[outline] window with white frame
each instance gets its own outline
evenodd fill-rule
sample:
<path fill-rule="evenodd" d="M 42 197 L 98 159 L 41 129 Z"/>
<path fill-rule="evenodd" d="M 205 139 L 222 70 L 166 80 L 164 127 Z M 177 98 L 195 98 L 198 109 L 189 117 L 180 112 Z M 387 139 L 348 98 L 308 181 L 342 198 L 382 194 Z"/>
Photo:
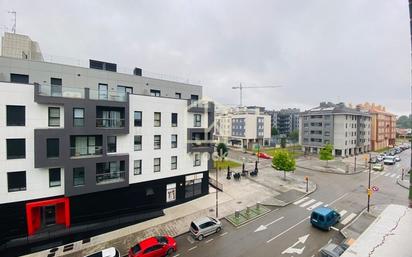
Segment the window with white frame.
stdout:
<path fill-rule="evenodd" d="M 194 166 L 200 166 L 201 164 L 201 157 L 200 153 L 195 153 L 194 156 Z"/>
<path fill-rule="evenodd" d="M 176 200 L 176 183 L 171 183 L 173 184 L 167 184 L 166 191 L 166 200 L 167 202 L 171 202 Z"/>
<path fill-rule="evenodd" d="M 161 135 L 154 135 L 154 149 L 161 149 Z"/>
<path fill-rule="evenodd" d="M 134 175 L 141 175 L 142 173 L 142 160 L 134 160 Z"/>
<path fill-rule="evenodd" d="M 161 125 L 161 113 L 159 112 L 154 112 L 154 127 L 160 127 Z"/>
<path fill-rule="evenodd" d="M 177 156 L 172 156 L 171 159 L 171 170 L 176 170 L 177 168 Z"/>
<path fill-rule="evenodd" d="M 171 148 L 177 148 L 177 134 L 172 134 L 171 137 Z"/>
<path fill-rule="evenodd" d="M 201 127 L 201 114 L 194 114 L 194 127 Z"/>
<path fill-rule="evenodd" d="M 161 158 L 154 158 L 154 172 L 160 172 L 161 170 Z"/>

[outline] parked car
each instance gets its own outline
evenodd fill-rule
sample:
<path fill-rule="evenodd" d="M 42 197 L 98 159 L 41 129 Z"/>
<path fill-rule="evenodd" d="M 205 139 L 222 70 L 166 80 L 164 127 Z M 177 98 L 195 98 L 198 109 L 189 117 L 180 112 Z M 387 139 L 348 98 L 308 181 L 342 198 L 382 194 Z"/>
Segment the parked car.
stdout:
<path fill-rule="evenodd" d="M 144 240 L 138 243 L 129 249 L 128 257 L 157 257 L 170 256 L 177 251 L 177 247 L 176 242 L 172 237 L 164 235 L 166 236 L 161 236 L 151 237 Z"/>
<path fill-rule="evenodd" d="M 381 155 L 378 155 L 376 158 L 378 162 L 380 162 L 385 158 Z"/>
<path fill-rule="evenodd" d="M 222 225 L 220 221 L 216 219 L 209 217 L 201 217 L 191 222 L 190 227 L 190 231 L 193 236 L 200 241 L 206 236 L 207 236 L 214 233 L 218 233 L 222 229 Z"/>
<path fill-rule="evenodd" d="M 341 217 L 341 215 L 333 209 L 328 207 L 318 207 L 312 211 L 310 222 L 314 226 L 324 230 L 330 230 L 332 226 L 333 226 L 340 221 Z"/>
<path fill-rule="evenodd" d="M 402 159 L 398 156 L 394 156 L 396 157 L 394 158 L 396 162 L 400 162 L 401 160 Z"/>
<path fill-rule="evenodd" d="M 321 257 L 338 257 L 342 255 L 344 253 L 345 249 L 339 245 L 332 243 L 330 243 L 321 248 L 319 252 Z"/>
<path fill-rule="evenodd" d="M 120 257 L 120 253 L 119 252 L 116 248 L 112 247 L 108 248 L 98 252 L 85 256 L 86 257 Z"/>
<path fill-rule="evenodd" d="M 268 159 L 272 159 L 272 157 L 266 153 L 260 152 L 256 154 L 259 158 Z"/>
<path fill-rule="evenodd" d="M 385 162 L 383 163 L 387 165 L 391 165 L 395 164 L 396 160 L 395 162 L 395 157 L 393 156 L 386 156 L 383 162 Z"/>
<path fill-rule="evenodd" d="M 384 165 L 379 163 L 377 163 L 372 166 L 372 170 L 379 171 L 383 171 L 384 169 Z"/>
<path fill-rule="evenodd" d="M 377 157 L 372 157 L 368 162 L 373 164 L 378 162 Z"/>

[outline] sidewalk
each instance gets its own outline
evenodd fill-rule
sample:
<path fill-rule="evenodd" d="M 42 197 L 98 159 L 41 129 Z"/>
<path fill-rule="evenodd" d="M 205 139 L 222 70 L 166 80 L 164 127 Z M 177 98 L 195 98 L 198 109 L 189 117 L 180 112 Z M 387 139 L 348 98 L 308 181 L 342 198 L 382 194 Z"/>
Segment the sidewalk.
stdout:
<path fill-rule="evenodd" d="M 215 216 L 215 189 L 210 187 L 210 194 L 189 202 L 163 210 L 166 215 L 154 219 L 96 236 L 91 238 L 90 242 L 86 243 L 82 243 L 82 241 L 74 242 L 71 251 L 63 252 L 63 246 L 59 246 L 54 256 L 81 257 L 99 250 L 110 247 L 116 247 L 122 255 L 127 253 L 130 246 L 143 239 L 152 236 L 162 234 L 167 234 L 173 236 L 178 236 L 188 231 L 190 222 L 198 217 L 207 215 L 210 216 Z M 226 171 L 222 170 L 219 174 L 218 182 L 223 184 L 223 192 L 218 192 L 219 204 L 219 217 L 221 218 L 244 208 L 254 205 L 258 202 L 272 202 L 279 198 L 285 201 L 278 200 L 281 207 L 289 201 L 293 201 L 305 194 L 305 187 L 303 178 L 288 173 L 288 181 L 282 181 L 283 173 L 275 171 L 273 168 L 265 168 L 259 169 L 259 173 L 257 177 L 243 177 L 238 181 L 226 179 Z M 49 250 L 26 255 L 26 257 L 41 257 L 48 256 Z M 247 164 L 247 170 L 254 168 L 254 164 Z M 290 194 L 289 199 L 283 199 L 284 194 Z M 209 177 L 216 178 L 214 170 Z M 310 189 L 314 190 L 317 187 L 312 183 Z M 241 167 L 234 169 L 240 171 Z"/>
<path fill-rule="evenodd" d="M 397 179 L 397 184 L 404 188 L 409 190 L 410 184 L 410 177 L 409 175 L 405 175 L 404 178 L 404 180 L 400 179 L 402 178 Z"/>
<path fill-rule="evenodd" d="M 310 170 L 315 171 L 331 173 L 338 174 L 346 175 L 350 175 L 357 174 L 369 168 L 366 162 L 366 166 L 364 160 L 356 162 L 356 171 L 355 168 L 355 163 L 349 160 L 345 159 L 336 159 L 328 161 L 328 162 L 320 160 L 315 156 L 311 156 L 307 157 L 303 157 L 296 160 L 296 167 Z"/>

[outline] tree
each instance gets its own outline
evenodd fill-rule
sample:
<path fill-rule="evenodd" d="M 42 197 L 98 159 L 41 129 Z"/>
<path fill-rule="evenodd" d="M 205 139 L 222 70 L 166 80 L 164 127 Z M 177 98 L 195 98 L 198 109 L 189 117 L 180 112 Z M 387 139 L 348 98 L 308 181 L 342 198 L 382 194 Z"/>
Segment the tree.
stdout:
<path fill-rule="evenodd" d="M 325 147 L 320 150 L 320 157 L 319 155 L 320 160 L 326 160 L 326 168 L 328 165 L 328 161 L 334 159 L 333 154 L 332 156 L 333 146 L 330 144 L 326 144 Z"/>
<path fill-rule="evenodd" d="M 227 146 L 223 143 L 219 143 L 217 146 L 217 153 L 221 161 L 222 159 L 222 161 L 227 157 L 228 153 L 228 149 Z"/>
<path fill-rule="evenodd" d="M 289 132 L 288 138 L 293 142 L 297 142 L 299 139 L 299 131 L 297 130 L 292 131 L 290 134 Z"/>
<path fill-rule="evenodd" d="M 412 128 L 412 121 L 410 117 L 408 119 L 408 116 L 404 115 L 400 116 L 397 120 L 396 125 L 398 128 Z"/>
<path fill-rule="evenodd" d="M 281 143 L 281 148 L 285 148 L 286 146 L 286 139 L 287 138 L 283 137 L 281 139 L 280 145 Z"/>
<path fill-rule="evenodd" d="M 284 173 L 284 180 L 286 180 L 286 172 L 294 171 L 296 163 L 295 160 L 289 152 L 285 150 L 276 150 L 274 154 L 272 161 L 272 167 L 277 170 L 285 172 Z"/>
<path fill-rule="evenodd" d="M 271 136 L 275 136 L 279 134 L 279 133 L 276 127 L 272 127 L 271 132 Z"/>

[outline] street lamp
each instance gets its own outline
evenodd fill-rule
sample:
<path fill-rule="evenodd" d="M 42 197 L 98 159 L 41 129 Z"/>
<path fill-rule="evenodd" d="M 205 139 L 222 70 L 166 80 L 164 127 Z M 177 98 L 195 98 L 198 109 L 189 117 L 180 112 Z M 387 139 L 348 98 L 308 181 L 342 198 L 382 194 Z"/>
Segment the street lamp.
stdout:
<path fill-rule="evenodd" d="M 371 162 L 369 162 L 369 166 L 368 179 L 368 187 L 367 192 L 368 196 L 367 205 L 367 210 L 369 213 L 370 205 L 371 187 L 370 189 L 371 185 Z M 371 155 L 369 152 L 369 160 L 371 159 Z"/>

